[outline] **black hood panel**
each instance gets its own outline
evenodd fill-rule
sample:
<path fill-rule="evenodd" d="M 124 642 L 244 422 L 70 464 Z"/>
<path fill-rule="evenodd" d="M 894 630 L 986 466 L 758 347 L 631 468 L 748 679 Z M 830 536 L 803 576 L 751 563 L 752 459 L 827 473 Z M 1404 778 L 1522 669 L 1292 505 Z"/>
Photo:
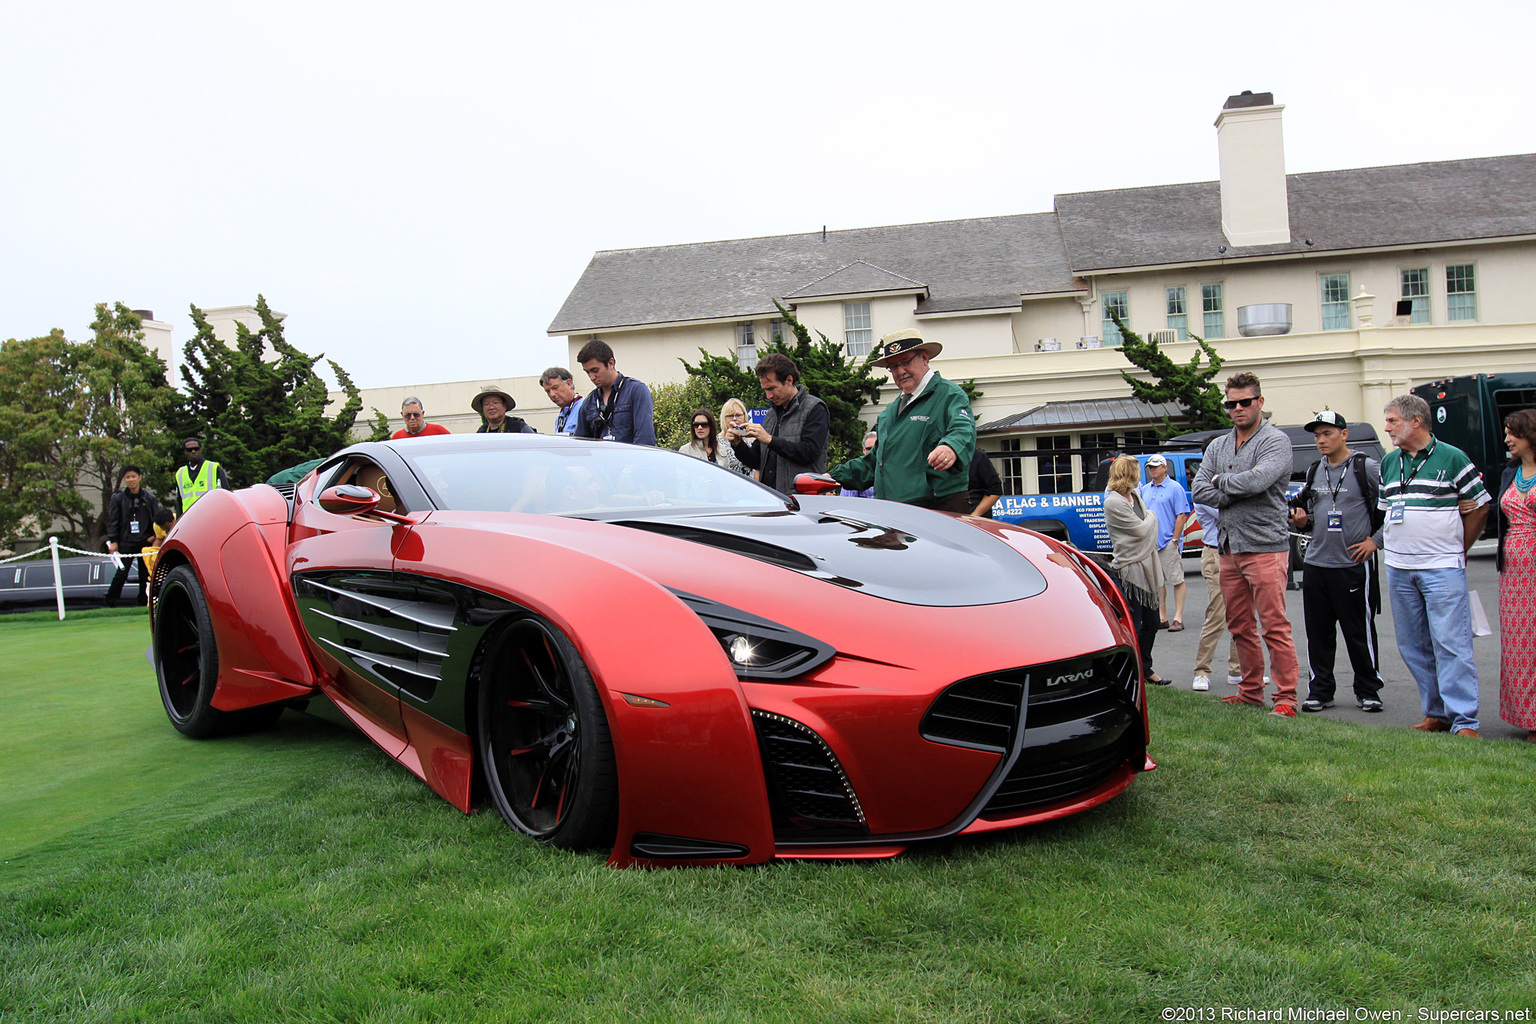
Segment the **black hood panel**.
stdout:
<path fill-rule="evenodd" d="M 962 520 L 902 504 L 861 499 L 801 498 L 801 512 L 784 511 L 664 516 L 620 520 L 614 523 L 739 554 L 875 597 L 911 605 L 957 607 L 1003 603 L 1037 596 L 1047 588 L 1044 577 L 1026 558 L 1008 544 Z"/>

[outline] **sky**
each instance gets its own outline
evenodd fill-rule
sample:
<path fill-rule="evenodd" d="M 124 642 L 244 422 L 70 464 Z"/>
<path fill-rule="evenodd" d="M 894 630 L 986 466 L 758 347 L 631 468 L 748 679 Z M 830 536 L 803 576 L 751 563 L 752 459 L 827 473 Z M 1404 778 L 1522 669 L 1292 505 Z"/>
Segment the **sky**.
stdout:
<path fill-rule="evenodd" d="M 587 3 L 80 3 L 0 3 L 0 338 L 87 334 L 95 303 L 118 301 L 172 323 L 177 349 L 192 336 L 190 309 L 253 303 L 259 293 L 286 317 L 287 341 L 338 361 L 362 388 L 526 376 L 567 360 L 565 340 L 545 333 L 594 251 L 1051 210 L 1053 194 L 1217 178 L 1215 119 L 1226 97 L 1251 88 L 1281 102 L 1289 173 L 1536 151 L 1536 123 L 1524 74 L 1536 7 L 1509 3 L 1068 4 L 967 2 Z"/>

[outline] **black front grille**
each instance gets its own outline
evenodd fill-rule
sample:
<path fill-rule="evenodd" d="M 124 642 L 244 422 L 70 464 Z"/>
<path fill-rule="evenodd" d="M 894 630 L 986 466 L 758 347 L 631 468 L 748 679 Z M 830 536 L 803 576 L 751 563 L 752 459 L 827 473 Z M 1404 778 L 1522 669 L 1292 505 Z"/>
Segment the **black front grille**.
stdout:
<path fill-rule="evenodd" d="M 1092 655 L 968 678 L 951 685 L 934 701 L 920 723 L 920 735 L 935 742 L 1004 754 L 999 770 L 1011 763 L 1004 778 L 997 782 L 981 813 L 982 817 L 1004 817 L 1020 811 L 1074 798 L 1100 785 L 1137 752 L 1142 740 L 1139 705 L 1140 689 L 1134 652 L 1123 648 Z"/>
<path fill-rule="evenodd" d="M 763 765 L 776 837 L 793 841 L 837 835 L 867 835 L 864 815 L 851 785 L 831 749 L 819 735 L 805 725 L 781 715 L 754 709 L 752 715 Z"/>
<path fill-rule="evenodd" d="M 919 725 L 920 735 L 930 741 L 1002 753 L 1011 748 L 1027 683 L 1028 669 L 1017 670 L 963 680 L 947 688 L 930 707 Z"/>
<path fill-rule="evenodd" d="M 1074 797 L 1092 790 L 1112 775 L 1129 757 L 1129 737 L 1122 733 L 1117 740 L 1106 746 L 1071 754 L 1050 746 L 1028 751 L 1018 760 L 983 809 L 981 817 L 1000 817 Z"/>

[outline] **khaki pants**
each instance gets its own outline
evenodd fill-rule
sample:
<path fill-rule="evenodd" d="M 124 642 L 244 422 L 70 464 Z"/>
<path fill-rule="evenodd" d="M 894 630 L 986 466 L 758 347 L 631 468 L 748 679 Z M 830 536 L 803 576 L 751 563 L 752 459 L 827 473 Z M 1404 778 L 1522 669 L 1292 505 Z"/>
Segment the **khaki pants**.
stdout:
<path fill-rule="evenodd" d="M 1201 572 L 1207 586 L 1208 602 L 1199 641 L 1195 674 L 1209 676 L 1218 641 L 1226 631 L 1226 609 L 1220 583 L 1220 559 L 1216 547 L 1204 546 L 1201 555 Z M 1241 672 L 1235 647 L 1229 637 L 1228 644 L 1228 677 L 1240 676 Z"/>

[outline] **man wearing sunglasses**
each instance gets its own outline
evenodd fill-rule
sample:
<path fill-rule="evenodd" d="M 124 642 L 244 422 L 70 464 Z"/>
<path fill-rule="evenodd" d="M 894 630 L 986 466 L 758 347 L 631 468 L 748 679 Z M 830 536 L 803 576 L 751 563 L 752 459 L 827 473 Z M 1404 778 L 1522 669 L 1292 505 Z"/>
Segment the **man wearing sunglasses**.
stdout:
<path fill-rule="evenodd" d="M 1285 602 L 1289 554 L 1287 488 L 1292 467 L 1292 448 L 1289 438 L 1277 428 L 1264 422 L 1260 380 L 1246 371 L 1227 379 L 1225 405 L 1235 429 L 1213 440 L 1194 480 L 1193 501 L 1219 509 L 1218 537 L 1221 589 L 1226 605 L 1227 621 L 1243 672 L 1238 694 L 1224 699 L 1226 703 L 1264 706 L 1264 649 L 1260 645 L 1260 632 L 1268 651 L 1275 690 L 1273 715 L 1290 718 L 1296 716 L 1299 667 Z"/>
<path fill-rule="evenodd" d="M 401 415 L 405 425 L 391 435 L 391 440 L 439 435 L 446 435 L 451 433 L 447 428 L 439 424 L 427 422 L 424 416 L 424 407 L 419 398 L 411 396 L 402 401 Z"/>
<path fill-rule="evenodd" d="M 176 471 L 176 485 L 180 514 L 185 514 L 209 491 L 216 488 L 232 489 L 221 464 L 203 458 L 201 440 L 192 436 L 183 441 L 183 451 L 188 463 Z"/>

